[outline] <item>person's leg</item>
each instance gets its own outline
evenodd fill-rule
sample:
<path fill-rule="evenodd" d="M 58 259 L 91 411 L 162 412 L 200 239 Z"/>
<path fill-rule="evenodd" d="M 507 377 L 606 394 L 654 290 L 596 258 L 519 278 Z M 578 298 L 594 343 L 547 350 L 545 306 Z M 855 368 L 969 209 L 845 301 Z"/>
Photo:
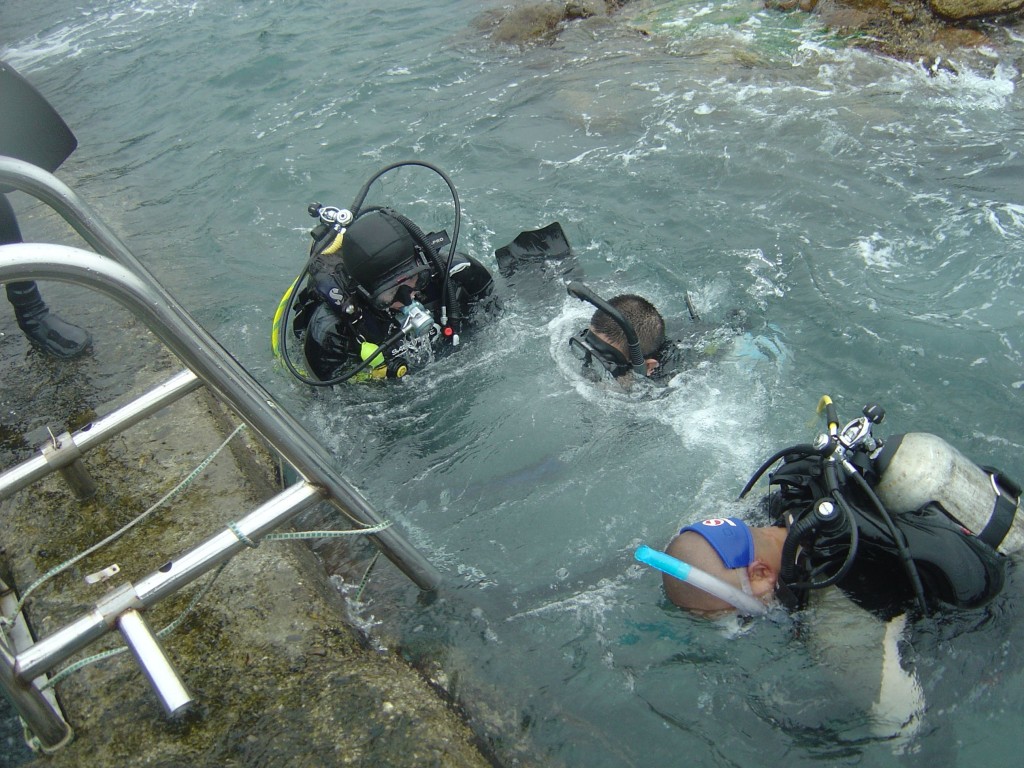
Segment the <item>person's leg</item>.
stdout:
<path fill-rule="evenodd" d="M 84 353 L 93 340 L 88 332 L 77 326 L 68 323 L 49 311 L 34 281 L 20 281 L 6 284 L 7 298 L 14 307 L 18 325 L 32 344 L 47 353 L 62 359 L 74 358 Z M 12 207 L 4 194 L 0 194 L 0 245 L 23 242 Z"/>

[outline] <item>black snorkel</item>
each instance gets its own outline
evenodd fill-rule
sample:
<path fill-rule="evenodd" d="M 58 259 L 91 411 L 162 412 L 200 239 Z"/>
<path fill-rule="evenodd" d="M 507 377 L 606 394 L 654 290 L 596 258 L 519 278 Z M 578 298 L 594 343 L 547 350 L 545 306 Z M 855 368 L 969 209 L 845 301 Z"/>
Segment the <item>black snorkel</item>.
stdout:
<path fill-rule="evenodd" d="M 631 323 L 616 309 L 606 301 L 596 295 L 584 284 L 571 280 L 566 287 L 569 295 L 590 304 L 609 315 L 623 331 L 627 340 L 628 348 L 628 360 L 633 372 L 640 376 L 646 376 L 646 365 L 637 335 Z"/>

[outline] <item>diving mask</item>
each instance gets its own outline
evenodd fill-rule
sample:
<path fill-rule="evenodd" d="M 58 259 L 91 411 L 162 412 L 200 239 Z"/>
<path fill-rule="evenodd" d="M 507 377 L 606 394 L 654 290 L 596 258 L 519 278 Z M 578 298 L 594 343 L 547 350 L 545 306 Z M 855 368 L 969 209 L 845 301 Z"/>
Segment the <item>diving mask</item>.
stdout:
<path fill-rule="evenodd" d="M 631 366 L 623 353 L 598 337 L 588 329 L 583 329 L 569 339 L 569 345 L 574 355 L 583 361 L 584 366 L 591 366 L 595 360 L 610 374 L 614 377 L 624 376 L 631 370 Z"/>
<path fill-rule="evenodd" d="M 404 304 L 408 304 L 413 292 L 422 294 L 429 287 L 431 279 L 430 267 L 423 263 L 416 263 L 395 275 L 391 276 L 379 285 L 369 298 L 378 306 L 386 308 L 396 301 L 400 301 Z"/>

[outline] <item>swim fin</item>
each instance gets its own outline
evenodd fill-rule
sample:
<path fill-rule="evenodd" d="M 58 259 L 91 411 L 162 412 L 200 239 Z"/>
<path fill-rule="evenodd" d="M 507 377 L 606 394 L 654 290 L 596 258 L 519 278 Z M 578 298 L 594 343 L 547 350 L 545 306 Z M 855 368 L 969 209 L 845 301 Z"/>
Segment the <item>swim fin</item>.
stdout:
<path fill-rule="evenodd" d="M 522 232 L 510 243 L 496 250 L 495 255 L 501 275 L 506 278 L 511 277 L 521 265 L 529 263 L 559 262 L 564 263 L 569 271 L 576 265 L 570 245 L 559 223 L 556 221 L 540 229 Z"/>
<path fill-rule="evenodd" d="M 71 130 L 56 111 L 36 89 L 12 67 L 0 60 L 0 104 L 4 105 L 0 119 L 0 154 L 22 160 L 52 173 L 77 147 L 77 140 Z M 10 187 L 0 187 L 0 193 L 10 191 Z"/>

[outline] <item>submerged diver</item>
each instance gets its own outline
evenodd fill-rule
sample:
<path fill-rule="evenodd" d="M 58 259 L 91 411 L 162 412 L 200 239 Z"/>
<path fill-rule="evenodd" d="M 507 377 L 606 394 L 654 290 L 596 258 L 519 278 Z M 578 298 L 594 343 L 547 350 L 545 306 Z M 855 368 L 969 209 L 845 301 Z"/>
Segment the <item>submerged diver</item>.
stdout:
<path fill-rule="evenodd" d="M 77 146 L 77 140 L 59 115 L 34 87 L 9 65 L 0 60 L 0 155 L 25 161 L 51 172 L 57 169 Z M 34 281 L 18 281 L 6 284 L 6 295 L 13 307 L 18 325 L 32 345 L 46 353 L 61 359 L 72 359 L 86 352 L 91 342 L 91 335 L 81 328 L 65 321 L 49 310 Z M 22 242 L 22 235 L 12 207 L 5 193 L 11 190 L 0 186 L 0 246 Z"/>
<path fill-rule="evenodd" d="M 1021 487 L 996 469 L 976 466 L 938 436 L 914 432 L 882 440 L 872 435 L 872 426 L 881 422 L 885 411 L 873 404 L 840 431 L 832 400 L 822 398 L 830 429 L 812 445 L 797 445 L 778 452 L 761 467 L 741 493 L 741 499 L 765 471 L 781 459 L 782 463 L 770 474 L 770 485 L 778 488 L 765 499 L 773 526 L 751 527 L 738 518 L 718 518 L 687 525 L 669 542 L 665 554 L 643 551 L 662 572 L 666 595 L 678 606 L 694 611 L 713 612 L 739 607 L 745 613 L 758 613 L 775 600 L 792 609 L 804 608 L 812 591 L 835 585 L 863 607 L 885 618 L 897 615 L 912 601 L 925 614 L 939 604 L 973 609 L 990 601 L 1004 586 L 1007 555 L 1024 548 L 1024 520 L 1017 515 Z"/>
<path fill-rule="evenodd" d="M 632 371 L 649 378 L 663 370 L 660 359 L 666 343 L 664 319 L 655 306 L 645 298 L 634 294 L 620 294 L 605 303 L 583 286 L 576 284 L 568 290 L 570 294 L 594 304 L 597 308 L 591 318 L 589 327 L 569 338 L 570 347 L 588 369 L 598 364 L 614 378 L 626 376 Z M 641 363 L 637 364 L 634 352 L 638 350 Z"/>
<path fill-rule="evenodd" d="M 662 553 L 642 545 L 635 558 L 661 571 L 665 594 L 676 606 L 704 615 L 734 610 L 747 615 L 764 614 L 773 603 L 794 610 L 809 608 L 803 636 L 811 653 L 836 673 L 836 699 L 859 707 L 869 714 L 865 722 L 874 736 L 891 739 L 897 752 L 917 733 L 927 710 L 924 690 L 913 665 L 907 665 L 910 607 L 926 615 L 941 606 L 976 608 L 992 600 L 1004 587 L 1008 556 L 1024 548 L 1024 521 L 1017 513 L 1021 488 L 996 469 L 978 467 L 936 435 L 914 432 L 881 440 L 870 431 L 885 415 L 875 404 L 841 430 L 830 399 L 822 398 L 830 427 L 814 444 L 793 446 L 777 452 L 757 471 L 740 494 L 744 497 L 763 473 L 779 460 L 783 461 L 771 474 L 766 505 L 775 526 L 751 526 L 737 517 L 705 519 L 683 527 Z"/>
<path fill-rule="evenodd" d="M 456 251 L 461 215 L 458 196 L 450 179 L 437 167 L 422 161 L 408 161 L 387 166 L 367 180 L 349 210 L 312 203 L 308 212 L 319 221 L 311 233 L 313 243 L 308 264 L 286 293 L 274 319 L 273 348 L 294 376 L 313 386 L 330 386 L 354 379 L 402 378 L 412 369 L 458 346 L 466 329 L 497 306 L 491 273 L 479 260 Z M 415 223 L 394 209 L 379 206 L 361 207 L 372 184 L 390 170 L 411 165 L 426 167 L 441 176 L 451 192 L 456 209 L 451 237 L 445 232 L 424 233 Z M 557 222 L 537 232 L 520 234 L 517 243 L 531 236 L 542 253 L 569 253 L 568 245 Z M 304 360 L 301 371 L 288 352 L 289 337 L 300 343 Z M 512 244 L 499 251 L 499 262 L 513 267 L 521 252 L 502 260 L 500 251 L 508 251 Z"/>

